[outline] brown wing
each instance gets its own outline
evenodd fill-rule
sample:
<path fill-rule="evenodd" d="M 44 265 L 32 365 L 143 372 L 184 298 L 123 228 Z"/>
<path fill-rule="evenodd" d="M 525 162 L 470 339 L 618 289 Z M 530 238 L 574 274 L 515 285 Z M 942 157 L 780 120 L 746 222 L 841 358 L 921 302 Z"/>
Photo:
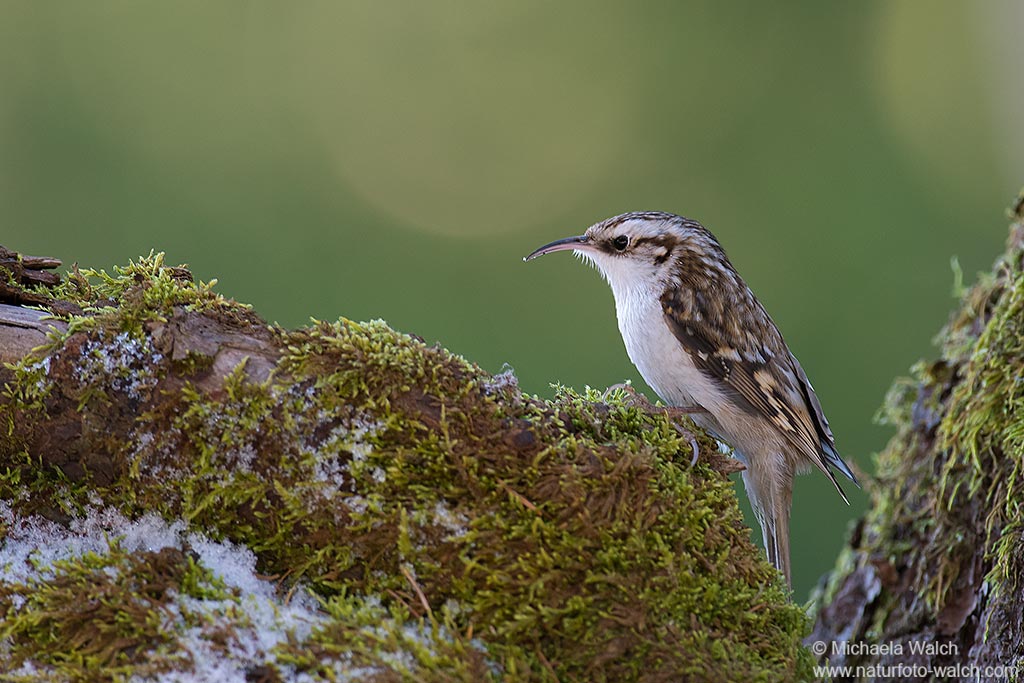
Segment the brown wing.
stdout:
<path fill-rule="evenodd" d="M 770 317 L 745 286 L 738 282 L 745 295 L 741 301 L 724 301 L 696 283 L 696 288 L 685 287 L 666 291 L 661 300 L 666 321 L 676 337 L 690 354 L 697 368 L 720 383 L 729 392 L 738 406 L 771 422 L 790 444 L 828 475 L 845 500 L 846 496 L 828 466 L 833 465 L 856 483 L 851 472 L 836 452 L 832 435 L 818 401 L 801 367 L 789 351 Z"/>

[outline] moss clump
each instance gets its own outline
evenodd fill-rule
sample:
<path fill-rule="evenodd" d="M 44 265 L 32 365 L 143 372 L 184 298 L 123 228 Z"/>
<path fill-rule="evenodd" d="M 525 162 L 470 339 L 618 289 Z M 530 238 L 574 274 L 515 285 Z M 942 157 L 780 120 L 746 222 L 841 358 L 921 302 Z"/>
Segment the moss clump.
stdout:
<path fill-rule="evenodd" d="M 807 626 L 802 610 L 788 602 L 775 574 L 748 540 L 730 480 L 703 464 L 690 469 L 690 446 L 666 418 L 629 405 L 625 397 L 560 390 L 553 402 L 522 395 L 510 374 L 494 377 L 456 356 L 378 323 L 318 322 L 303 330 L 270 332 L 247 311 L 152 257 L 111 277 L 95 273 L 70 280 L 65 290 L 85 311 L 47 350 L 19 366 L 0 413 L 9 430 L 0 455 L 10 474 L 0 492 L 21 515 L 39 511 L 33 500 L 72 497 L 68 511 L 102 503 L 133 518 L 153 511 L 217 539 L 242 544 L 256 553 L 259 571 L 280 581 L 282 590 L 312 590 L 324 600 L 322 625 L 276 649 L 265 663 L 270 677 L 298 672 L 329 681 L 341 667 L 363 662 L 385 680 L 789 680 L 809 677 L 809 658 L 799 643 Z M 258 334 L 267 347 L 218 376 L 225 351 L 197 343 L 190 335 L 229 328 Z M 49 485 L 34 487 L 40 470 L 49 472 Z M 67 437 L 59 450 L 52 435 L 58 426 Z M 76 643 L 64 637 L 61 648 L 77 653 Z M 269 364 L 270 372 L 254 372 L 254 363 Z M 702 435 L 704 453 L 716 446 Z"/>
<path fill-rule="evenodd" d="M 888 643 L 910 641 L 951 643 L 953 652 L 931 658 L 932 665 L 959 663 L 1008 666 L 1024 657 L 1019 645 L 1020 582 L 1024 576 L 1024 542 L 1021 535 L 1021 507 L 1024 502 L 1024 272 L 1024 229 L 1019 201 L 1005 256 L 971 288 L 961 293 L 961 306 L 936 339 L 942 353 L 937 361 L 915 365 L 913 378 L 896 382 L 881 413 L 882 420 L 899 430 L 878 458 L 878 477 L 869 487 L 874 502 L 822 596 L 814 639 Z M 868 664 L 879 661 L 865 656 L 845 664 Z"/>
<path fill-rule="evenodd" d="M 1019 246 L 993 283 L 982 283 L 970 298 L 995 301 L 984 314 L 988 319 L 960 367 L 959 380 L 949 397 L 946 413 L 938 429 L 939 449 L 957 456 L 947 459 L 939 475 L 938 518 L 956 525 L 960 522 L 958 510 L 971 507 L 971 502 L 980 501 L 985 511 L 980 535 L 986 548 L 986 560 L 992 561 L 986 580 L 996 591 L 1016 588 L 1013 584 L 1020 572 L 1024 550 L 1021 529 L 1024 500 L 1024 317 L 1024 273 Z M 938 605 L 944 602 L 957 578 L 963 571 L 961 553 L 951 553 L 949 559 L 943 558 L 934 581 L 933 602 Z M 980 322 L 962 313 L 952 325 L 950 346 L 956 348 L 964 327 Z M 979 529 L 971 524 L 970 532 L 978 533 Z"/>
<path fill-rule="evenodd" d="M 360 672 L 359 680 L 379 682 L 414 680 L 426 683 L 474 683 L 494 678 L 501 669 L 489 662 L 483 641 L 457 631 L 456 619 L 448 610 L 440 619 L 431 613 L 425 618 L 418 618 L 400 601 L 393 601 L 386 608 L 376 599 L 367 600 L 343 593 L 331 598 L 323 605 L 328 618 L 302 642 L 293 641 L 278 648 L 277 660 L 280 665 L 316 679 L 333 680 L 339 670 Z M 506 667 L 505 673 L 516 680 L 516 669 Z M 527 663 L 520 660 L 519 666 L 526 667 Z"/>
<path fill-rule="evenodd" d="M 147 676 L 169 670 L 174 663 L 176 638 L 166 625 L 182 617 L 181 602 L 182 597 L 208 598 L 221 592 L 212 576 L 175 548 L 127 553 L 114 542 L 104 554 L 89 552 L 70 560 L 58 560 L 27 582 L 0 583 L 0 614 L 4 615 L 0 635 L 4 642 L 3 655 L 9 673 L 30 662 L 46 669 L 49 675 L 72 680 L 106 680 L 129 675 Z"/>
<path fill-rule="evenodd" d="M 164 264 L 164 254 L 152 254 L 131 263 L 124 267 L 113 267 L 113 275 L 101 270 L 75 268 L 69 277 L 56 287 L 46 290 L 47 294 L 56 300 L 72 304 L 86 315 L 71 315 L 64 312 L 67 307 L 56 306 L 55 314 L 73 320 L 72 331 L 90 326 L 97 317 L 107 321 L 105 314 L 114 313 L 119 324 L 118 331 L 132 332 L 136 337 L 143 332 L 142 326 L 147 322 L 169 319 L 179 306 L 188 311 L 236 317 L 239 321 L 260 322 L 248 306 L 226 298 L 214 291 L 217 280 L 196 283 L 186 266 L 169 267 Z"/>
<path fill-rule="evenodd" d="M 1012 235 L 1008 253 L 994 268 L 995 276 L 985 276 L 963 296 L 961 307 L 937 338 L 942 356 L 936 362 L 916 365 L 912 393 L 904 382 L 890 395 L 889 422 L 898 425 L 900 432 L 878 458 L 880 502 L 870 540 L 881 550 L 889 538 L 899 538 L 903 547 L 922 540 L 920 588 L 929 608 L 938 612 L 949 601 L 957 580 L 975 560 L 978 545 L 986 547 L 987 579 L 996 591 L 1015 574 L 1007 570 L 1011 555 L 1021 556 L 1018 535 L 1012 532 L 1020 522 L 1020 506 L 1024 500 L 1022 465 L 1024 461 L 1024 390 L 1020 380 L 1024 363 L 1024 276 L 1019 229 Z M 906 453 L 927 450 L 931 458 L 908 458 Z M 912 524 L 914 535 L 904 534 L 904 524 Z M 930 538 L 943 538 L 942 544 L 923 542 Z"/>

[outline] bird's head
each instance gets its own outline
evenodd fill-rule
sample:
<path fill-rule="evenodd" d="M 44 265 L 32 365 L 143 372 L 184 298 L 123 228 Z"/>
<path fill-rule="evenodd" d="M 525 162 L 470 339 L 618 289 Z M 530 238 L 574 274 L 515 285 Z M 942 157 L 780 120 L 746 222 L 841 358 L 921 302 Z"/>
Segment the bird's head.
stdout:
<path fill-rule="evenodd" d="M 525 262 L 554 251 L 571 250 L 582 259 L 594 265 L 616 291 L 646 288 L 657 290 L 667 284 L 682 265 L 713 261 L 719 263 L 727 261 L 721 247 L 712 235 L 697 222 L 673 214 L 661 212 L 632 212 L 604 220 L 588 228 L 584 234 L 555 241 L 539 248 L 526 257 Z"/>

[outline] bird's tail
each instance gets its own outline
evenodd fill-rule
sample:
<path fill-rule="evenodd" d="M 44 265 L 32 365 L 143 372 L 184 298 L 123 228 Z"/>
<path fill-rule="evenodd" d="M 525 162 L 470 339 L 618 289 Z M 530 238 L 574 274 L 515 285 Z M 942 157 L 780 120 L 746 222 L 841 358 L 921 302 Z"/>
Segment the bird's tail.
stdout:
<path fill-rule="evenodd" d="M 762 531 L 767 555 L 770 562 L 784 575 L 788 587 L 792 586 L 791 575 L 788 518 L 788 513 L 785 519 L 780 520 L 777 516 L 774 520 L 767 517 L 761 521 Z"/>
<path fill-rule="evenodd" d="M 743 472 L 744 484 L 754 511 L 761 527 L 767 559 L 785 576 L 787 586 L 791 587 L 789 523 L 792 482 L 779 482 L 762 479 L 758 481 L 749 468 Z"/>

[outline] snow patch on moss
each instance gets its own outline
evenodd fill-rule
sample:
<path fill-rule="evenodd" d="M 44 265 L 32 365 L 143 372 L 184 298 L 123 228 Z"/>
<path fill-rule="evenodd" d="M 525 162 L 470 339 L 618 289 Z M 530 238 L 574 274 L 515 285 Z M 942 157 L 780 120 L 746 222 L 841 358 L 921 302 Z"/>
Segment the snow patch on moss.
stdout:
<path fill-rule="evenodd" d="M 198 584 L 187 581 L 167 593 L 167 604 L 159 606 L 160 630 L 172 638 L 171 644 L 155 648 L 144 657 L 151 666 L 163 659 L 176 663 L 177 673 L 136 677 L 132 680 L 223 681 L 245 681 L 247 673 L 257 664 L 275 664 L 275 649 L 285 642 L 302 642 L 327 618 L 315 598 L 299 587 L 283 595 L 274 583 L 258 575 L 255 555 L 247 548 L 230 543 L 211 540 L 202 534 L 187 531 L 184 521 L 167 522 L 150 513 L 132 521 L 113 509 L 94 509 L 65 527 L 39 517 L 19 518 L 12 514 L 10 506 L 0 501 L 0 522 L 6 529 L 6 536 L 0 544 L 0 609 L 6 608 L 4 623 L 8 629 L 17 628 L 19 618 L 40 607 L 32 601 L 32 592 L 43 590 L 66 574 L 80 561 L 86 560 L 97 566 L 116 583 L 130 588 L 144 579 L 124 574 L 126 566 L 115 559 L 103 566 L 102 558 L 123 553 L 131 555 L 175 549 L 197 567 Z M 27 660 L 11 676 L 33 677 L 40 672 L 62 671 L 52 662 Z M 16 648 L 9 635 L 0 645 L 0 655 L 9 657 Z"/>

